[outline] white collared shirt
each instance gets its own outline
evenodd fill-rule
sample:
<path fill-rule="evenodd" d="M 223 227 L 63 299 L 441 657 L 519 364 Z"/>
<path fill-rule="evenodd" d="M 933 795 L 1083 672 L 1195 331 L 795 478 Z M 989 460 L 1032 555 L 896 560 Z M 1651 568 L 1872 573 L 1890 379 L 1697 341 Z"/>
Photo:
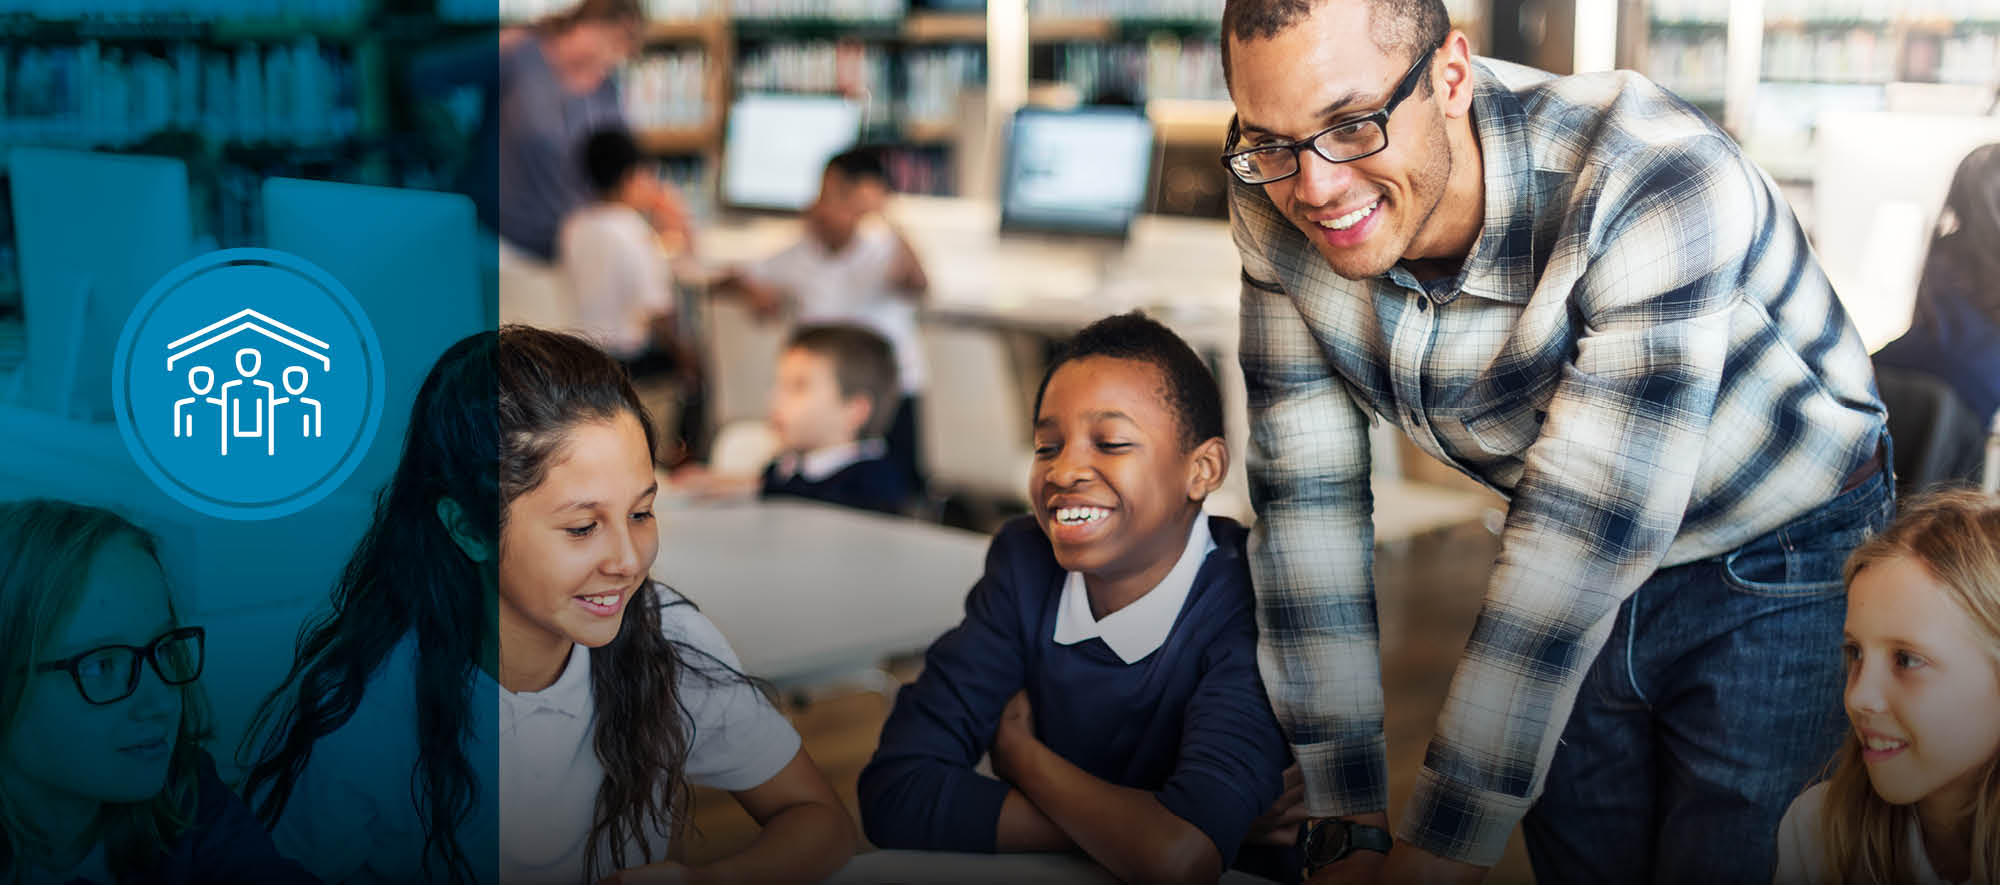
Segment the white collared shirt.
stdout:
<path fill-rule="evenodd" d="M 590 679 L 590 650 L 576 645 L 556 681 L 541 692 L 509 693 L 483 671 L 476 671 L 467 758 L 472 764 L 476 800 L 457 836 L 480 882 L 581 882 L 595 799 L 605 775 L 594 749 L 595 708 Z M 418 757 L 415 723 L 416 638 L 406 635 L 372 679 L 349 723 L 318 742 L 273 834 L 281 851 L 327 882 L 393 883 L 443 880 L 448 874 L 424 855 L 423 816 L 412 800 L 410 778 Z M 689 782 L 735 792 L 755 786 L 775 776 L 797 754 L 801 740 L 792 726 L 752 685 L 724 674 L 712 681 L 701 674 L 718 672 L 715 661 L 740 670 L 739 660 L 715 626 L 691 605 L 670 603 L 658 612 L 662 634 L 684 646 L 677 695 L 692 733 L 685 770 Z M 666 856 L 666 834 L 647 833 L 655 858 Z M 627 845 L 627 864 L 639 863 L 635 843 Z"/>
<path fill-rule="evenodd" d="M 590 677 L 591 648 L 574 646 L 562 674 L 546 690 L 518 693 L 499 690 L 499 755 L 500 878 L 503 883 L 575 883 L 583 881 L 588 837 L 599 787 L 606 776 L 595 751 L 595 710 Z M 713 624 L 690 605 L 670 605 L 661 610 L 662 633 L 696 651 L 683 657 L 678 695 L 693 733 L 684 770 L 689 783 L 735 792 L 760 785 L 781 771 L 799 751 L 801 739 L 786 719 L 750 684 L 716 671 L 706 654 L 736 670 L 741 664 Z M 656 860 L 666 858 L 667 832 L 649 829 L 646 835 Z M 626 844 L 626 865 L 642 863 L 636 838 Z M 597 875 L 614 873 L 605 854 Z M 692 671 L 695 667 L 718 676 L 721 685 Z"/>
<path fill-rule="evenodd" d="M 816 449 L 805 453 L 782 453 L 775 461 L 775 476 L 780 481 L 788 480 L 797 475 L 808 482 L 822 482 L 855 463 L 885 457 L 887 444 L 878 437 Z"/>
<path fill-rule="evenodd" d="M 1071 645 L 1099 637 L 1127 664 L 1137 663 L 1165 644 L 1207 555 L 1216 548 L 1205 515 L 1197 514 L 1182 554 L 1161 582 L 1135 601 L 1099 620 L 1093 616 L 1083 573 L 1068 571 L 1058 608 L 1054 639 L 1060 645 Z"/>

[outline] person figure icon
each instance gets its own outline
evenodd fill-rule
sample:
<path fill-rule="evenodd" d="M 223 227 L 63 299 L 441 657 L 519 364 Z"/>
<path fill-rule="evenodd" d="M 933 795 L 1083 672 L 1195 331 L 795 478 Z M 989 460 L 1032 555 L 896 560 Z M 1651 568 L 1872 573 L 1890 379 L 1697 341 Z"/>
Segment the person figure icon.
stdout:
<path fill-rule="evenodd" d="M 230 435 L 241 438 L 264 436 L 267 440 L 267 454 L 275 454 L 275 434 L 267 434 L 266 415 L 275 408 L 271 404 L 276 397 L 276 385 L 256 377 L 261 368 L 262 354 L 254 348 L 242 348 L 235 354 L 235 364 L 241 378 L 222 384 L 230 426 Z M 245 431 L 240 412 L 242 397 L 240 393 L 232 393 L 233 389 L 247 383 L 261 389 L 253 405 L 254 426 L 249 430 Z"/>
<path fill-rule="evenodd" d="M 306 389 L 309 381 L 308 371 L 303 366 L 291 366 L 284 370 L 281 377 L 284 389 L 288 396 L 276 399 L 273 404 L 274 410 L 276 404 L 290 402 L 294 397 L 301 406 L 310 406 L 310 414 L 301 410 L 301 438 L 319 438 L 322 434 L 322 403 L 314 398 L 302 396 Z"/>
<path fill-rule="evenodd" d="M 188 373 L 188 382 L 190 390 L 195 395 L 178 399 L 174 404 L 174 437 L 179 438 L 184 436 L 192 438 L 195 431 L 195 416 L 190 406 L 199 402 L 205 396 L 208 402 L 220 405 L 220 398 L 206 396 L 215 387 L 214 371 L 208 366 L 195 366 Z"/>

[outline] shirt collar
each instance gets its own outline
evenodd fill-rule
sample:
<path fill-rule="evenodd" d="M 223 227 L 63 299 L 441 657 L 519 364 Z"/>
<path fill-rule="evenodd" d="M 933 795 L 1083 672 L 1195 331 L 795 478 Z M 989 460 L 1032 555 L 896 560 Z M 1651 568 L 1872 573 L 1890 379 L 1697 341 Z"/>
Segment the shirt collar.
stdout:
<path fill-rule="evenodd" d="M 1138 599 L 1100 620 L 1093 617 L 1082 573 L 1068 571 L 1058 608 L 1054 639 L 1060 645 L 1072 645 L 1098 637 L 1128 665 L 1143 659 L 1165 644 L 1208 553 L 1216 549 L 1205 515 L 1197 515 L 1180 558 L 1160 583 Z"/>
<path fill-rule="evenodd" d="M 1472 250 L 1456 275 L 1423 285 L 1402 264 L 1393 265 L 1387 277 L 1398 285 L 1428 293 L 1437 304 L 1450 303 L 1462 290 L 1495 300 L 1525 303 L 1533 293 L 1508 284 L 1507 273 L 1518 266 L 1532 268 L 1535 254 L 1536 182 L 1528 141 L 1528 118 L 1518 96 L 1490 65 L 1475 60 L 1474 94 L 1471 121 L 1480 145 L 1484 184 L 1483 223 Z"/>
<path fill-rule="evenodd" d="M 591 687 L 589 678 L 590 664 L 590 649 L 581 645 L 573 645 L 563 671 L 549 687 L 538 691 L 514 693 L 501 689 L 501 696 L 517 715 L 545 710 L 579 718 L 590 713 Z"/>
<path fill-rule="evenodd" d="M 776 463 L 776 473 L 781 479 L 797 475 L 809 482 L 821 482 L 858 462 L 885 457 L 886 445 L 882 439 L 872 438 L 817 449 L 804 453 L 785 453 L 779 456 Z"/>

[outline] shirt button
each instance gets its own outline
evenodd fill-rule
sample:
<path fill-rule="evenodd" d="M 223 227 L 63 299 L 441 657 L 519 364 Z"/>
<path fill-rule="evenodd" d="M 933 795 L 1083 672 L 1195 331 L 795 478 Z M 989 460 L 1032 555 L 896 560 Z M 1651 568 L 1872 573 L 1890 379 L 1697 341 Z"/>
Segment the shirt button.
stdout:
<path fill-rule="evenodd" d="M 1412 427 L 1421 427 L 1423 424 L 1422 416 L 1417 411 L 1413 410 L 1408 414 Z"/>
<path fill-rule="evenodd" d="M 1537 410 L 1534 414 L 1534 419 L 1537 424 L 1541 424 L 1545 422 L 1547 418 L 1547 411 Z"/>
<path fill-rule="evenodd" d="M 1428 308 L 1430 300 L 1427 296 L 1419 296 L 1417 300 L 1417 305 L 1420 311 L 1424 311 Z"/>

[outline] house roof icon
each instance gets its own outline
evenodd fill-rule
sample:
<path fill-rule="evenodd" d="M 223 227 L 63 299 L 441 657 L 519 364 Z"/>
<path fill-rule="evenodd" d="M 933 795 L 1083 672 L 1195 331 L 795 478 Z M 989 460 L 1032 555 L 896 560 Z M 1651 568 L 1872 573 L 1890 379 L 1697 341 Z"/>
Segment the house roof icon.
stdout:
<path fill-rule="evenodd" d="M 178 361 L 244 331 L 254 331 L 320 362 L 323 371 L 330 369 L 330 360 L 324 352 L 331 348 L 327 343 L 251 309 L 247 308 L 168 344 L 167 370 L 171 372 Z"/>

